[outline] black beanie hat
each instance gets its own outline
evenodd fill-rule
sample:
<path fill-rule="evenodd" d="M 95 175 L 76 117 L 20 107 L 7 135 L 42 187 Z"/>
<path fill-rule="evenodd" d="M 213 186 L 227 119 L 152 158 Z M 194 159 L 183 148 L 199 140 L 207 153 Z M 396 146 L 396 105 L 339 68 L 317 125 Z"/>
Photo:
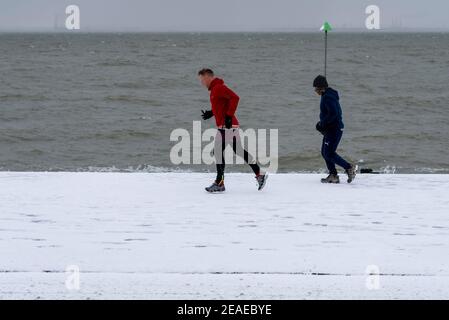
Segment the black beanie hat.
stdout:
<path fill-rule="evenodd" d="M 319 75 L 314 79 L 313 83 L 313 87 L 318 88 L 326 88 L 328 87 L 328 83 L 326 77 L 322 76 L 323 75 Z"/>

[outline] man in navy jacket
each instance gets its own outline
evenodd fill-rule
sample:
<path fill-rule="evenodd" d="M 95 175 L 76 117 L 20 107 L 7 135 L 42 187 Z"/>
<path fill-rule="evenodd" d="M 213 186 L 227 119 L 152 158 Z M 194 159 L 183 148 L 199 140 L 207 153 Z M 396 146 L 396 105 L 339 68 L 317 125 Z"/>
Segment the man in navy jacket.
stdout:
<path fill-rule="evenodd" d="M 344 124 L 342 120 L 342 112 L 339 100 L 339 96 L 337 91 L 329 87 L 327 80 L 324 76 L 319 75 L 314 79 L 313 86 L 317 94 L 321 96 L 320 109 L 320 121 L 317 123 L 316 128 L 319 132 L 323 134 L 323 139 L 321 153 L 326 163 L 326 165 L 329 171 L 329 176 L 326 178 L 320 181 L 324 183 L 338 183 L 340 182 L 336 166 L 337 165 L 345 169 L 345 171 L 348 176 L 347 182 L 350 183 L 355 179 L 357 168 L 338 155 L 336 151 L 341 140 L 344 128 Z"/>

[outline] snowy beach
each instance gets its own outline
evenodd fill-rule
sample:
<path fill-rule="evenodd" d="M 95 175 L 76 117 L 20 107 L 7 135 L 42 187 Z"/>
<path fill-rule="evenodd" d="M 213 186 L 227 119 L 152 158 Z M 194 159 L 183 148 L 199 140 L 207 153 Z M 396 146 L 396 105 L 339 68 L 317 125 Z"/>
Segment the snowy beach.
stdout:
<path fill-rule="evenodd" d="M 318 180 L 323 176 L 314 174 L 272 174 L 263 192 L 258 192 L 252 174 L 228 174 L 226 180 L 226 194 L 207 194 L 203 189 L 213 180 L 213 174 L 189 173 L 31 173 L 1 172 L 0 177 L 0 299 L 89 299 L 219 299 L 351 299 L 400 299 L 441 299 L 449 297 L 449 175 L 359 175 L 354 184 L 322 185 Z M 66 286 L 66 268 L 69 264 L 78 266 L 81 272 L 79 290 L 69 290 Z M 378 287 L 369 287 L 367 270 L 373 270 L 374 265 L 380 273 Z"/>

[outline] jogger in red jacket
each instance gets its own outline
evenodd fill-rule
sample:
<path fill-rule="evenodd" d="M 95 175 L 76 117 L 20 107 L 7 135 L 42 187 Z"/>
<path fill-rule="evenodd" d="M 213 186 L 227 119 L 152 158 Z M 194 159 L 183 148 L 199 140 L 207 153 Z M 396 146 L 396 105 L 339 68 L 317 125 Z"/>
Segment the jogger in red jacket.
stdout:
<path fill-rule="evenodd" d="M 233 150 L 237 155 L 242 156 L 245 161 L 251 168 L 255 174 L 258 185 L 258 189 L 262 190 L 265 185 L 267 178 L 267 174 L 261 174 L 259 165 L 254 161 L 249 153 L 243 148 L 239 133 L 239 122 L 235 114 L 239 103 L 239 96 L 226 86 L 223 80 L 216 77 L 211 69 L 201 69 L 198 74 L 201 84 L 210 91 L 211 110 L 206 111 L 202 111 L 202 117 L 205 120 L 215 117 L 216 124 L 218 131 L 215 140 L 214 152 L 217 170 L 217 175 L 216 179 L 212 185 L 205 189 L 209 192 L 225 192 L 224 179 L 225 164 L 224 153 L 227 145 L 232 145 Z"/>
<path fill-rule="evenodd" d="M 212 112 L 215 118 L 217 128 L 226 129 L 226 117 L 228 117 L 228 121 L 230 121 L 232 127 L 237 128 L 239 127 L 239 123 L 237 118 L 235 115 L 238 105 L 240 97 L 225 85 L 223 80 L 218 78 L 214 78 L 211 82 L 208 88 L 210 92 L 210 100 L 211 104 Z"/>

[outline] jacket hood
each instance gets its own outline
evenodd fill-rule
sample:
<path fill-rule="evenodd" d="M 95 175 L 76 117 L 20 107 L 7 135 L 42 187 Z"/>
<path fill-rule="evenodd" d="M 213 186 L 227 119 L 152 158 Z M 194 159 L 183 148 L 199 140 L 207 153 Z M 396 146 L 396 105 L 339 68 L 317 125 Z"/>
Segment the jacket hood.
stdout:
<path fill-rule="evenodd" d="M 330 88 L 327 88 L 323 96 L 324 97 L 333 99 L 337 101 L 339 101 L 339 95 L 337 91 L 329 87 Z"/>
<path fill-rule="evenodd" d="M 217 85 L 222 85 L 224 84 L 224 80 L 223 80 L 219 78 L 215 78 L 210 84 L 209 88 L 207 89 L 212 90 L 213 87 Z"/>

